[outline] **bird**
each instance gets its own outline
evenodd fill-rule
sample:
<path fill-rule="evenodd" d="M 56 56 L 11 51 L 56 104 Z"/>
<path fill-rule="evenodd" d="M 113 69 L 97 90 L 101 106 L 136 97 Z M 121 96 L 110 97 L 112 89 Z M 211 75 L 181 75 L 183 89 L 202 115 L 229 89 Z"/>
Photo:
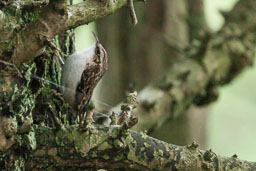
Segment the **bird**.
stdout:
<path fill-rule="evenodd" d="M 62 88 L 61 88 L 64 100 L 67 103 L 75 110 L 81 124 L 82 120 L 83 121 L 86 111 L 89 107 L 88 106 L 91 100 L 92 95 L 95 88 L 99 81 L 103 76 L 108 69 L 108 56 L 106 51 L 103 46 L 100 42 L 96 34 L 93 31 L 93 35 L 95 39 L 95 43 L 94 43 L 88 48 L 80 52 L 77 52 L 69 56 L 65 62 L 62 68 L 62 75 L 61 80 Z"/>

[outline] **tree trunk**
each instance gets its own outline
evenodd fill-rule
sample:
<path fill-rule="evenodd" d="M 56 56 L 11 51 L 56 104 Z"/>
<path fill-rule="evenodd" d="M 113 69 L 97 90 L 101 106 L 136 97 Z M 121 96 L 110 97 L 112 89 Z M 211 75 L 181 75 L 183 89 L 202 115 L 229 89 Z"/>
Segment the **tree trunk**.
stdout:
<path fill-rule="evenodd" d="M 60 90 L 61 80 L 61 72 L 62 64 L 60 59 L 56 54 L 54 48 L 47 47 L 42 54 L 38 56 L 33 60 L 21 64 L 17 69 L 15 66 L 4 63 L 0 63 L 1 86 L 0 101 L 0 108 L 1 118 L 4 116 L 0 125 L 2 127 L 1 131 L 3 134 L 3 127 L 11 128 L 12 132 L 18 131 L 19 133 L 15 138 L 15 140 L 19 140 L 19 145 L 14 147 L 13 149 L 6 153 L 6 152 L 1 153 L 1 170 L 18 170 L 23 169 L 26 158 L 22 155 L 27 153 L 28 150 L 36 150 L 36 140 L 33 125 L 43 125 L 51 127 L 55 127 L 56 125 L 54 118 L 58 118 L 62 124 L 69 124 L 71 110 L 60 98 L 58 91 Z M 74 53 L 74 34 L 73 29 L 62 32 L 52 40 L 51 40 L 45 44 L 52 43 L 56 45 L 58 52 L 64 60 L 71 54 Z M 39 14 L 37 10 L 33 11 L 21 9 L 14 4 L 11 5 L 5 8 L 4 14 L 8 17 L 15 17 L 20 18 L 19 22 L 21 29 L 25 27 L 29 23 L 35 19 L 33 18 Z M 0 147 L 1 151 L 13 145 L 13 140 L 1 135 Z M 0 59 L 11 64 L 12 60 L 9 53 L 3 53 Z M 17 13 L 11 13 L 14 8 Z M 9 152 L 11 151 L 16 151 L 16 154 Z M 1 31 L 0 35 L 5 35 Z M 13 122 L 14 120 L 18 122 Z"/>

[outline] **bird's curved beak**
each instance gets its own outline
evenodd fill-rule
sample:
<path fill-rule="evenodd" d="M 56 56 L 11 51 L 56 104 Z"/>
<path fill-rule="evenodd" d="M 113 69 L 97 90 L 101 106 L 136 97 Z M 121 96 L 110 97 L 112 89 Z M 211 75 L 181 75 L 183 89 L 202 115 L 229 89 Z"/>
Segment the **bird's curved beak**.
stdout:
<path fill-rule="evenodd" d="M 100 43 L 98 38 L 95 32 L 92 31 L 93 35 L 95 39 L 96 43 Z"/>

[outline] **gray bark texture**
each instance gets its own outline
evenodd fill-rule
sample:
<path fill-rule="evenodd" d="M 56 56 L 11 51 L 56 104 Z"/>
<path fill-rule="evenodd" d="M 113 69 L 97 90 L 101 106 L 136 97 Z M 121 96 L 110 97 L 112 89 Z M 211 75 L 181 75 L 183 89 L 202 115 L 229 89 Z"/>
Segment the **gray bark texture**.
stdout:
<path fill-rule="evenodd" d="M 56 48 L 64 59 L 74 51 L 73 40 L 73 28 L 104 17 L 127 5 L 127 0 L 89 0 L 74 5 L 63 0 L 53 1 L 0 1 L 0 85 L 0 113 L 0 170 L 93 170 L 103 168 L 111 170 L 117 169 L 136 170 L 256 170 L 256 163 L 239 160 L 236 155 L 229 158 L 220 156 L 210 150 L 204 151 L 198 149 L 197 143 L 185 146 L 177 146 L 152 138 L 145 133 L 128 130 L 135 125 L 141 129 L 149 129 L 156 125 L 169 119 L 174 118 L 185 112 L 192 104 L 203 105 L 216 100 L 218 87 L 230 82 L 246 67 L 251 65 L 255 54 L 255 28 L 256 4 L 254 0 L 241 0 L 230 13 L 225 14 L 226 23 L 220 31 L 213 34 L 205 33 L 200 39 L 201 44 L 185 52 L 183 56 L 179 57 L 162 77 L 157 81 L 150 84 L 140 91 L 137 99 L 137 93 L 129 94 L 118 115 L 111 115 L 112 121 L 111 126 L 95 125 L 84 128 L 70 124 L 71 108 L 63 102 L 59 93 L 47 80 L 60 84 L 61 63 Z M 140 102 L 137 107 L 138 98 Z M 195 37 L 199 35 L 195 32 Z M 139 121 L 135 115 L 139 116 Z"/>

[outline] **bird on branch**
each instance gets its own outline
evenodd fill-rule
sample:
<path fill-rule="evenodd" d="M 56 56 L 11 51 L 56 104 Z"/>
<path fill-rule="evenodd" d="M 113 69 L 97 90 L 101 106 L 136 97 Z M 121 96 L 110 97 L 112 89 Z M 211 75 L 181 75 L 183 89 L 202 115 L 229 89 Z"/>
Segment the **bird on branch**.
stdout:
<path fill-rule="evenodd" d="M 62 69 L 62 92 L 65 102 L 69 103 L 73 107 L 76 112 L 76 116 L 78 116 L 80 124 L 85 123 L 89 123 L 93 122 L 92 115 L 90 104 L 91 99 L 94 89 L 99 81 L 102 77 L 108 68 L 108 56 L 106 51 L 100 42 L 98 38 L 94 32 L 93 33 L 96 42 L 92 46 L 85 50 L 80 52 L 75 53 L 68 57 Z M 85 115 L 86 118 L 84 122 Z"/>

